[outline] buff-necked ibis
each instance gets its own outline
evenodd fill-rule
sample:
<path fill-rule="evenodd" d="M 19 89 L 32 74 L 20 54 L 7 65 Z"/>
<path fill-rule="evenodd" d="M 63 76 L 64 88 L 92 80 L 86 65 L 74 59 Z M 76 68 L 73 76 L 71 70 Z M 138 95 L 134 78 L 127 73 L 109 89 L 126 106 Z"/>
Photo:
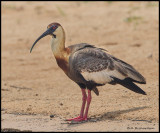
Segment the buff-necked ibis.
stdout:
<path fill-rule="evenodd" d="M 97 86 L 101 86 L 107 84 L 105 83 L 113 84 L 111 85 L 119 84 L 137 93 L 139 93 L 145 95 L 147 94 L 133 82 L 144 84 L 146 84 L 146 81 L 144 77 L 136 70 L 130 65 L 123 61 L 111 55 L 101 48 L 98 48 L 92 45 L 86 43 L 82 43 L 69 46 L 70 47 L 65 47 L 65 33 L 63 27 L 58 23 L 52 23 L 47 26 L 47 30 L 35 41 L 31 48 L 30 52 L 31 52 L 36 43 L 42 38 L 48 35 L 52 36 L 51 47 L 52 51 L 56 59 L 58 65 L 71 80 L 78 84 L 81 89 L 82 93 L 82 105 L 81 109 L 80 114 L 78 117 L 71 119 L 67 119 L 70 121 L 80 121 L 87 120 L 88 118 L 88 112 L 91 100 L 91 90 L 93 90 L 96 95 L 99 95 L 99 90 L 98 92 Z M 88 89 L 88 97 L 85 90 L 85 89 Z M 85 109 L 85 105 L 87 101 L 86 111 Z"/>

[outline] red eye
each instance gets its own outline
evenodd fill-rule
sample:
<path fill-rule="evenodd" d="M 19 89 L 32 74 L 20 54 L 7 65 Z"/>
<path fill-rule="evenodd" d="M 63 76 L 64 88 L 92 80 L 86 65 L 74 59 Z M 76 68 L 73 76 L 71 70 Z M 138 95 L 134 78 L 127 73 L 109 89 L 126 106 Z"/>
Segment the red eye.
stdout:
<path fill-rule="evenodd" d="M 55 27 L 57 26 L 53 26 L 53 29 L 57 28 Z"/>

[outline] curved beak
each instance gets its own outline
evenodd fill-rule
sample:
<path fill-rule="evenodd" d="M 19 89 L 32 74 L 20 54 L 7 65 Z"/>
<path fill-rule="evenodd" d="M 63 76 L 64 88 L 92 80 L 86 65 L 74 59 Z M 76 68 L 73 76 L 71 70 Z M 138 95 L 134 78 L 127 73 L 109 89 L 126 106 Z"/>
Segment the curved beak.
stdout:
<path fill-rule="evenodd" d="M 53 32 L 52 28 L 48 28 L 50 29 L 46 29 L 48 30 L 46 31 L 35 41 L 30 50 L 30 54 L 31 53 L 33 48 L 38 41 L 42 38 L 53 33 L 54 31 Z"/>

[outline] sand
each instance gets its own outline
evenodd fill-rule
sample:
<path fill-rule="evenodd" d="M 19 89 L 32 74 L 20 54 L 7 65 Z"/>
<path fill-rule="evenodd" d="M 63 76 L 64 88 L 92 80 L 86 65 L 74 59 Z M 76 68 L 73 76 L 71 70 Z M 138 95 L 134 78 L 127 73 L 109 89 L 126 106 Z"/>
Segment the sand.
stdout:
<path fill-rule="evenodd" d="M 22 131 L 26 130 L 35 131 L 158 131 L 159 119 L 159 72 L 159 50 L 158 52 L 159 44 L 159 12 L 158 14 L 159 6 L 158 2 L 80 2 L 2 2 L 2 38 L 1 53 L 2 72 L 1 79 L 2 83 L 1 88 L 2 95 L 1 96 L 2 131 L 8 131 L 13 130 Z M 66 46 L 79 43 L 85 42 L 107 50 L 116 57 L 130 64 L 142 74 L 146 79 L 147 85 L 138 84 L 148 95 L 141 95 L 133 92 L 119 85 L 114 86 L 107 84 L 99 88 L 100 93 L 99 97 L 92 93 L 92 101 L 90 106 L 89 115 L 90 119 L 86 122 L 77 123 L 71 122 L 66 122 L 65 119 L 75 117 L 79 115 L 82 100 L 81 91 L 77 84 L 70 80 L 58 66 L 52 53 L 50 46 L 50 39 L 49 35 L 37 43 L 31 55 L 29 51 L 34 42 L 46 29 L 48 24 L 54 22 L 59 22 L 63 27 L 66 34 Z"/>

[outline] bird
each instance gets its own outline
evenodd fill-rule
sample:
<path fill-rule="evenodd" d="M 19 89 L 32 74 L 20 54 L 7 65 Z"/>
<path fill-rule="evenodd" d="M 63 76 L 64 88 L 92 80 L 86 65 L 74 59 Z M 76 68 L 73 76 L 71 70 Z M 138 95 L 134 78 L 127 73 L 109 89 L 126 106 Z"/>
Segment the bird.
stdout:
<path fill-rule="evenodd" d="M 99 93 L 99 92 L 97 87 L 102 86 L 106 84 L 114 85 L 118 84 L 136 93 L 142 94 L 143 95 L 147 95 L 146 92 L 136 85 L 135 83 L 146 84 L 146 79 L 131 65 L 117 58 L 110 54 L 106 50 L 102 48 L 98 48 L 93 45 L 86 43 L 82 43 L 71 45 L 67 47 L 65 47 L 65 32 L 63 28 L 60 23 L 54 22 L 47 26 L 47 30 L 41 35 L 37 38 L 37 39 L 33 44 L 30 50 L 30 54 L 31 53 L 33 48 L 38 41 L 48 35 L 52 36 L 51 37 L 51 49 L 58 65 L 70 79 L 76 83 L 81 89 L 82 95 L 82 104 L 79 116 L 75 118 L 67 119 L 65 120 L 70 121 L 76 121 L 78 122 L 85 121 L 89 120 L 88 113 L 92 97 L 91 92 L 92 90 L 98 97 Z M 88 90 L 88 94 L 87 96 L 87 92 Z"/>

